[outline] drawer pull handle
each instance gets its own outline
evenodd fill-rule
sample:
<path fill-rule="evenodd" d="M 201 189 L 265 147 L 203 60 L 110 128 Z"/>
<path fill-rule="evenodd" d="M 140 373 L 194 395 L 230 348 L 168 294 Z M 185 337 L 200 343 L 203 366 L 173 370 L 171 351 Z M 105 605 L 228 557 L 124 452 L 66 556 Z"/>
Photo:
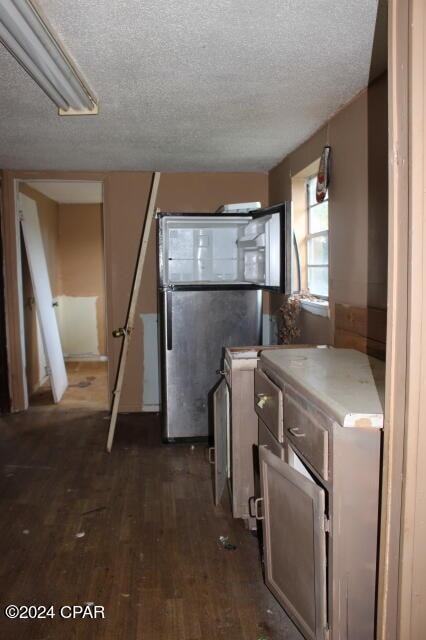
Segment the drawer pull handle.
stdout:
<path fill-rule="evenodd" d="M 209 447 L 208 452 L 208 460 L 210 464 L 214 465 L 215 463 L 215 447 Z"/>
<path fill-rule="evenodd" d="M 297 438 L 301 438 L 306 437 L 306 434 L 302 432 L 300 434 L 299 432 L 299 428 L 297 427 L 293 427 L 287 429 L 290 434 Z"/>
<path fill-rule="evenodd" d="M 260 507 L 260 503 L 263 502 L 263 498 L 257 498 L 254 502 L 254 516 L 256 519 L 257 520 L 263 520 L 265 516 L 261 516 L 259 513 Z"/>
<path fill-rule="evenodd" d="M 263 409 L 266 405 L 269 399 L 269 396 L 263 393 L 256 393 L 257 402 L 256 403 L 259 408 Z"/>

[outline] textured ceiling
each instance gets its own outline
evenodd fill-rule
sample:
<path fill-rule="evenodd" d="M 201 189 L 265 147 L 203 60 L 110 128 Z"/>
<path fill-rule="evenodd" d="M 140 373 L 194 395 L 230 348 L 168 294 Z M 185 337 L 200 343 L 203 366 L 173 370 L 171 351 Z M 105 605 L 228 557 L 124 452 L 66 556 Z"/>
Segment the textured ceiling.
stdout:
<path fill-rule="evenodd" d="M 99 116 L 58 117 L 55 107 L 6 50 L 0 47 L 0 168 L 36 169 L 204 171 L 267 171 L 310 135 L 340 107 L 368 84 L 378 0 L 120 0 L 94 0 L 88 1 L 39 0 L 38 4 L 99 99 Z"/>

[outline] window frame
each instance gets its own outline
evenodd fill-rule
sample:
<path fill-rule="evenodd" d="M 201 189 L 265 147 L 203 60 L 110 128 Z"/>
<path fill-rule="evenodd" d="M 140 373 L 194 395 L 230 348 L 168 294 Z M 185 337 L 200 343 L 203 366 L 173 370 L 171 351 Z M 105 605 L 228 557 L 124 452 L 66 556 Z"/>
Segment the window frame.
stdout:
<path fill-rule="evenodd" d="M 309 277 L 310 269 L 314 269 L 318 267 L 327 268 L 327 280 L 329 280 L 330 256 L 329 239 L 328 201 L 329 203 L 328 190 L 325 198 L 321 203 L 315 202 L 311 204 L 309 196 L 309 185 L 312 180 L 316 180 L 317 176 L 314 174 L 306 178 L 305 183 L 306 211 L 306 235 L 305 239 L 306 243 L 306 283 L 309 294 L 321 301 L 329 301 L 329 281 L 327 283 L 327 295 L 322 295 L 311 291 L 309 287 Z M 326 237 L 328 253 L 326 264 L 311 264 L 309 261 L 309 244 L 311 239 Z M 311 233 L 310 228 L 310 211 L 323 203 L 327 203 L 327 229 L 322 231 Z"/>

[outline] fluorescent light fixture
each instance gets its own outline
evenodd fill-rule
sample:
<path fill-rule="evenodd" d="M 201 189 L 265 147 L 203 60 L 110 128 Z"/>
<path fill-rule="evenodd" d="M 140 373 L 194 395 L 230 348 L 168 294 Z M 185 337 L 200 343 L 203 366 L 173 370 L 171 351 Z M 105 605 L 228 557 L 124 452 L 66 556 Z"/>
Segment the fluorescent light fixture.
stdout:
<path fill-rule="evenodd" d="M 98 110 L 96 101 L 86 84 L 78 74 L 67 56 L 30 0 L 0 0 L 0 40 L 4 45 L 48 96 L 57 106 L 61 115 L 95 114 Z"/>

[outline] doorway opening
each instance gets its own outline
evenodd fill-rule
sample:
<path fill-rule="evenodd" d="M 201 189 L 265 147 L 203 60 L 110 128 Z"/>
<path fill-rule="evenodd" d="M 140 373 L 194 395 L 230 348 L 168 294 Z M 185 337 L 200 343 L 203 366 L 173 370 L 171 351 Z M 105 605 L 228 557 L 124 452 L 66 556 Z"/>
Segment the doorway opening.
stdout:
<path fill-rule="evenodd" d="M 63 407 L 102 410 L 108 409 L 108 403 L 105 270 L 103 216 L 103 183 L 99 181 L 64 181 L 39 180 L 17 182 L 17 195 L 21 240 L 20 284 L 21 288 L 21 338 L 25 355 L 23 364 L 29 406 L 44 406 L 58 403 Z M 55 343 L 54 335 L 57 331 L 59 340 Z M 48 292 L 43 300 L 43 289 Z"/>

